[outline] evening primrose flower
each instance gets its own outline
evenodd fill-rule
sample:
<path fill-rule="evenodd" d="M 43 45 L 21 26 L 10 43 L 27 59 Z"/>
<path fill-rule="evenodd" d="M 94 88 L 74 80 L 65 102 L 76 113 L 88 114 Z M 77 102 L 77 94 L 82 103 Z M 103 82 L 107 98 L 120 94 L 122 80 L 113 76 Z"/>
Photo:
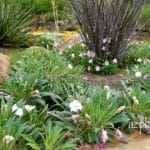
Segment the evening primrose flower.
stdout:
<path fill-rule="evenodd" d="M 127 107 L 124 106 L 122 106 L 117 109 L 117 113 L 119 113 L 123 111 L 125 111 L 123 110 Z"/>
<path fill-rule="evenodd" d="M 71 57 L 72 59 L 75 58 L 75 54 L 71 54 Z"/>
<path fill-rule="evenodd" d="M 83 57 L 85 55 L 81 52 L 79 55 L 79 57 Z"/>
<path fill-rule="evenodd" d="M 104 45 L 102 48 L 102 51 L 105 51 L 106 49 L 106 47 Z"/>
<path fill-rule="evenodd" d="M 141 63 L 143 61 L 141 60 L 143 59 L 139 58 L 138 57 L 137 62 Z"/>
<path fill-rule="evenodd" d="M 11 100 L 12 96 L 11 98 L 11 95 L 8 95 L 4 96 L 4 99 L 7 101 Z"/>
<path fill-rule="evenodd" d="M 26 105 L 24 106 L 27 112 L 30 112 L 35 109 L 35 106 L 30 105 Z"/>
<path fill-rule="evenodd" d="M 23 109 L 22 108 L 18 108 L 15 113 L 15 115 L 20 116 L 24 115 L 23 114 Z"/>
<path fill-rule="evenodd" d="M 95 56 L 95 52 L 91 51 L 89 51 L 88 50 L 87 55 L 89 58 L 94 58 Z"/>
<path fill-rule="evenodd" d="M 90 64 L 93 63 L 93 59 L 90 59 L 89 62 Z"/>
<path fill-rule="evenodd" d="M 73 68 L 72 64 L 69 64 L 68 67 L 69 69 L 73 69 Z"/>
<path fill-rule="evenodd" d="M 113 63 L 116 64 L 118 63 L 118 61 L 115 57 L 115 59 L 113 59 Z"/>
<path fill-rule="evenodd" d="M 79 117 L 79 115 L 73 115 L 72 114 L 71 119 L 74 124 L 77 124 Z"/>
<path fill-rule="evenodd" d="M 109 91 L 106 96 L 107 101 L 111 96 L 111 93 Z"/>
<path fill-rule="evenodd" d="M 83 106 L 82 105 L 78 100 L 75 100 L 69 104 L 70 111 L 73 112 L 77 112 L 81 110 L 82 110 Z"/>
<path fill-rule="evenodd" d="M 14 140 L 14 137 L 9 135 L 7 135 L 3 137 L 3 142 L 4 144 L 8 144 Z"/>
<path fill-rule="evenodd" d="M 142 73 L 140 72 L 136 72 L 135 75 L 138 79 L 139 78 L 142 76 Z"/>
<path fill-rule="evenodd" d="M 12 107 L 12 112 L 15 112 L 18 108 L 16 104 L 15 103 Z"/>
<path fill-rule="evenodd" d="M 122 133 L 119 129 L 116 129 L 116 139 L 117 139 L 122 142 L 124 141 L 124 137 Z"/>
<path fill-rule="evenodd" d="M 105 66 L 109 66 L 109 62 L 107 61 L 105 61 Z"/>
<path fill-rule="evenodd" d="M 96 66 L 95 70 L 98 72 L 99 70 L 100 72 L 100 66 Z"/>
<path fill-rule="evenodd" d="M 102 142 L 105 143 L 108 141 L 108 137 L 107 130 L 106 132 L 103 128 L 101 135 Z"/>
<path fill-rule="evenodd" d="M 136 96 L 132 97 L 132 98 L 134 105 L 138 105 L 139 103 L 138 98 L 137 100 Z"/>
<path fill-rule="evenodd" d="M 110 89 L 111 88 L 107 85 L 105 85 L 104 88 L 106 90 Z"/>
<path fill-rule="evenodd" d="M 88 68 L 88 71 L 92 70 L 91 69 L 90 65 Z"/>
<path fill-rule="evenodd" d="M 103 39 L 103 44 L 106 44 L 108 39 L 106 38 Z"/>
<path fill-rule="evenodd" d="M 35 90 L 30 93 L 32 94 L 39 94 L 40 93 L 39 90 Z"/>

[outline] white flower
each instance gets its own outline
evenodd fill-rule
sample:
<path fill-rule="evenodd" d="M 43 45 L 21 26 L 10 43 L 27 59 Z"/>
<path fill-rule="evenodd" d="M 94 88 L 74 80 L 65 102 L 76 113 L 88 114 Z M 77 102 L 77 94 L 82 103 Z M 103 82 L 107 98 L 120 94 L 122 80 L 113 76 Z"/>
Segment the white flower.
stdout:
<path fill-rule="evenodd" d="M 132 96 L 133 101 L 135 105 L 138 105 L 139 103 L 138 99 L 137 99 L 135 95 L 133 98 Z"/>
<path fill-rule="evenodd" d="M 85 56 L 88 54 L 85 52 L 82 54 Z"/>
<path fill-rule="evenodd" d="M 135 75 L 137 78 L 138 78 L 142 76 L 142 73 L 140 72 L 136 72 Z"/>
<path fill-rule="evenodd" d="M 103 44 L 105 44 L 107 42 L 107 38 L 104 38 L 103 40 Z"/>
<path fill-rule="evenodd" d="M 9 135 L 7 135 L 3 137 L 3 142 L 4 144 L 8 144 L 14 140 L 14 137 Z"/>
<path fill-rule="evenodd" d="M 15 103 L 12 107 L 12 112 L 15 112 L 18 108 L 16 104 Z"/>
<path fill-rule="evenodd" d="M 111 93 L 109 91 L 106 96 L 107 101 L 111 96 Z"/>
<path fill-rule="evenodd" d="M 118 61 L 115 57 L 115 59 L 113 59 L 113 63 L 116 64 L 118 63 Z"/>
<path fill-rule="evenodd" d="M 67 48 L 72 48 L 72 45 L 71 45 Z"/>
<path fill-rule="evenodd" d="M 15 115 L 20 116 L 24 115 L 23 114 L 23 109 L 22 108 L 18 108 L 15 113 Z"/>
<path fill-rule="evenodd" d="M 106 47 L 104 45 L 102 48 L 102 51 L 105 51 L 106 49 Z"/>
<path fill-rule="evenodd" d="M 90 65 L 89 67 L 88 65 L 88 71 L 92 70 L 91 69 Z"/>
<path fill-rule="evenodd" d="M 127 107 L 124 106 L 122 106 L 117 109 L 117 113 L 119 113 L 123 111 L 125 111 L 123 110 Z"/>
<path fill-rule="evenodd" d="M 25 105 L 25 108 L 27 112 L 31 112 L 34 108 L 35 110 L 35 106 L 29 105 Z"/>
<path fill-rule="evenodd" d="M 96 66 L 95 70 L 98 71 L 100 71 L 100 66 Z"/>
<path fill-rule="evenodd" d="M 89 62 L 90 64 L 93 63 L 93 59 L 90 59 Z"/>
<path fill-rule="evenodd" d="M 84 55 L 85 54 L 81 53 L 80 52 L 79 57 L 83 57 Z"/>
<path fill-rule="evenodd" d="M 141 60 L 143 59 L 139 58 L 138 57 L 137 62 L 141 63 L 143 61 Z"/>
<path fill-rule="evenodd" d="M 82 105 L 79 101 L 75 100 L 69 104 L 70 111 L 73 112 L 79 112 L 77 111 L 82 110 L 83 106 Z"/>
<path fill-rule="evenodd" d="M 68 67 L 69 69 L 73 69 L 73 68 L 72 64 L 69 64 Z"/>
<path fill-rule="evenodd" d="M 105 61 L 105 66 L 108 66 L 109 64 L 109 62 L 107 61 Z"/>
<path fill-rule="evenodd" d="M 84 78 L 82 79 L 87 81 L 89 79 L 86 77 L 82 77 Z"/>
<path fill-rule="evenodd" d="M 59 53 L 61 56 L 63 54 L 61 50 Z"/>
<path fill-rule="evenodd" d="M 105 89 L 107 90 L 111 88 L 107 85 L 105 85 L 104 88 Z"/>
<path fill-rule="evenodd" d="M 75 58 L 75 54 L 72 54 L 71 57 L 72 59 Z"/>

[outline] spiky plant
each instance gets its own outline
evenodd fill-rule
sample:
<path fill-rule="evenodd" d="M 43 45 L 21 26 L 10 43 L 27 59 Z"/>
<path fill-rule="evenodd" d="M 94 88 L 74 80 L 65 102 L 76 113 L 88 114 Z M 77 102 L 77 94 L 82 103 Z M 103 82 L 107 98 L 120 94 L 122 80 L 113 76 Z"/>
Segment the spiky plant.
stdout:
<path fill-rule="evenodd" d="M 96 56 L 102 59 L 107 59 L 111 61 L 113 58 L 118 59 L 119 62 L 129 48 L 128 46 L 131 40 L 135 30 L 139 16 L 141 12 L 144 1 L 142 0 L 71 0 L 71 4 L 75 15 L 80 26 L 83 38 L 89 50 L 96 52 Z"/>
<path fill-rule="evenodd" d="M 27 43 L 26 42 L 27 36 L 27 26 L 28 28 L 31 24 L 31 10 L 26 10 L 21 7 L 20 1 L 16 0 L 11 1 L 7 0 L 0 0 L 0 46 L 8 44 L 18 45 Z"/>

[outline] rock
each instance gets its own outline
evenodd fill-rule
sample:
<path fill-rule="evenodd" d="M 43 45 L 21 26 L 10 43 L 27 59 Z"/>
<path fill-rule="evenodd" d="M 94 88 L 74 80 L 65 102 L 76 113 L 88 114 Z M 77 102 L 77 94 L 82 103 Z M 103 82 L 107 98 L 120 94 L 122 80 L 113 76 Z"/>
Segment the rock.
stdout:
<path fill-rule="evenodd" d="M 63 43 L 58 46 L 57 49 L 59 51 L 64 51 L 65 49 L 70 47 L 74 45 L 82 43 L 83 41 L 80 34 L 77 34 L 75 35 Z"/>
<path fill-rule="evenodd" d="M 5 80 L 8 76 L 7 77 L 7 72 L 9 68 L 10 64 L 10 58 L 8 56 L 1 54 L 0 55 L 0 83 Z"/>

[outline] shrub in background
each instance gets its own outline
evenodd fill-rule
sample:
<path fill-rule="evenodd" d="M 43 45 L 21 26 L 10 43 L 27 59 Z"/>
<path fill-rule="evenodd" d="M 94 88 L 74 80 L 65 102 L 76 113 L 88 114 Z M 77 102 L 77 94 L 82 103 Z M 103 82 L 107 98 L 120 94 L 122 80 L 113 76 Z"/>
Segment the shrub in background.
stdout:
<path fill-rule="evenodd" d="M 63 42 L 63 39 L 61 37 L 54 35 L 44 35 L 46 34 L 38 36 L 37 36 L 32 39 L 31 40 L 32 45 L 39 46 L 49 49 L 53 49 L 57 47 L 59 44 Z"/>
<path fill-rule="evenodd" d="M 71 0 L 73 11 L 76 17 L 80 27 L 83 38 L 89 50 L 95 52 L 97 57 L 100 58 L 105 61 L 107 59 L 110 61 L 114 60 L 112 59 L 117 59 L 118 61 L 119 62 L 129 48 L 128 45 L 132 39 L 138 19 L 140 15 L 144 1 L 142 0 L 137 1 L 123 0 L 117 1 L 119 0 L 98 0 L 94 1 L 90 0 L 89 1 L 83 0 Z"/>
<path fill-rule="evenodd" d="M 0 0 L 0 46 L 3 46 L 8 44 L 17 45 L 22 45 L 27 44 L 26 42 L 28 35 L 27 37 L 28 28 L 31 24 L 32 23 L 31 16 L 31 10 L 27 10 L 22 8 L 21 3 L 16 0 L 11 1 L 7 0 Z"/>

